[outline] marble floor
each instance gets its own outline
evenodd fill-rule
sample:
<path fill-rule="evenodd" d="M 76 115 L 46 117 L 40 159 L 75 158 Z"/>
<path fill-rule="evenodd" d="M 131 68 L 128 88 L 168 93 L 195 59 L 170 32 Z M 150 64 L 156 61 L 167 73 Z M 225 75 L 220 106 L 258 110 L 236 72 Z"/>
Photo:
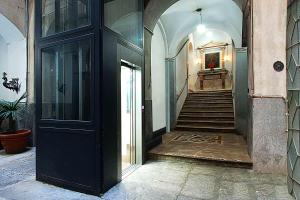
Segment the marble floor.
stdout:
<path fill-rule="evenodd" d="M 259 174 L 249 169 L 221 167 L 210 165 L 192 163 L 168 161 L 150 161 L 125 178 L 122 182 L 117 185 L 101 197 L 97 197 L 78 193 L 35 181 L 35 153 L 33 149 L 16 156 L 8 156 L 0 152 L 0 200 L 102 200 L 100 199 L 108 200 L 201 200 L 206 199 L 217 200 L 250 200 L 254 199 L 263 200 L 286 200 L 293 199 L 288 193 L 286 182 L 286 176 L 281 175 L 263 174 Z"/>
<path fill-rule="evenodd" d="M 152 158 L 167 156 L 189 158 L 203 160 L 224 161 L 224 162 L 244 164 L 251 166 L 252 162 L 250 157 L 248 153 L 246 141 L 239 135 L 231 133 L 212 133 L 190 132 L 175 131 L 164 135 L 162 144 L 154 148 L 149 152 L 149 156 Z"/>

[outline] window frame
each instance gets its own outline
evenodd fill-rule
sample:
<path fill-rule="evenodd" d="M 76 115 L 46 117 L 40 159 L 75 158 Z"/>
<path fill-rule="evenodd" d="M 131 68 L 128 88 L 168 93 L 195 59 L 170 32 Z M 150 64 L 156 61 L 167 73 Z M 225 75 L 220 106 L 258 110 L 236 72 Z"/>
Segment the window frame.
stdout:
<path fill-rule="evenodd" d="M 117 37 L 123 39 L 127 43 L 131 44 L 137 48 L 138 48 L 138 50 L 142 51 L 143 48 L 144 50 L 144 16 L 143 14 L 144 5 L 143 1 L 137 0 L 139 3 L 138 8 L 139 6 L 139 12 L 141 12 L 142 13 L 141 26 L 141 34 L 142 42 L 139 44 L 134 43 L 136 42 L 129 40 L 131 39 L 127 39 L 124 35 L 117 32 L 112 29 L 105 24 L 105 4 L 103 0 L 102 4 L 102 12 L 103 14 L 102 19 L 100 19 L 102 22 L 102 27 L 108 30 Z"/>
<path fill-rule="evenodd" d="M 56 124 L 75 124 L 73 123 L 80 124 L 91 125 L 94 123 L 95 119 L 95 113 L 93 112 L 95 109 L 95 98 L 94 100 L 95 94 L 95 75 L 96 71 L 94 65 L 95 67 L 95 45 L 93 41 L 95 40 L 95 35 L 92 33 L 84 35 L 73 37 L 68 39 L 55 41 L 50 43 L 40 45 L 40 47 L 38 50 L 39 57 L 40 55 L 37 65 L 38 65 L 37 76 L 39 80 L 37 80 L 39 84 L 38 85 L 36 89 L 37 93 L 38 93 L 37 98 L 38 110 L 37 115 L 37 119 L 39 123 Z M 90 106 L 90 120 L 87 121 L 83 120 L 70 120 L 56 119 L 52 119 L 42 118 L 42 76 L 43 78 L 42 69 L 42 51 L 48 49 L 55 47 L 60 46 L 67 44 L 82 41 L 84 40 L 90 40 L 91 44 L 90 49 L 91 53 L 90 57 L 91 69 L 90 74 L 91 72 L 90 79 L 90 96 L 91 96 L 89 104 Z"/>
<path fill-rule="evenodd" d="M 95 0 L 89 0 L 90 7 L 89 10 L 89 24 L 79 27 L 65 31 L 60 32 L 52 34 L 47 36 L 43 36 L 42 33 L 43 33 L 42 26 L 42 16 L 43 18 L 42 11 L 42 1 L 44 0 L 38 0 L 36 4 L 36 20 L 37 26 L 35 27 L 40 27 L 36 29 L 36 34 L 38 38 L 39 41 L 42 42 L 53 39 L 54 40 L 60 37 L 71 36 L 78 34 L 81 35 L 83 35 L 79 33 L 88 32 L 92 32 L 96 25 L 96 22 L 95 9 L 93 9 L 96 5 Z"/>

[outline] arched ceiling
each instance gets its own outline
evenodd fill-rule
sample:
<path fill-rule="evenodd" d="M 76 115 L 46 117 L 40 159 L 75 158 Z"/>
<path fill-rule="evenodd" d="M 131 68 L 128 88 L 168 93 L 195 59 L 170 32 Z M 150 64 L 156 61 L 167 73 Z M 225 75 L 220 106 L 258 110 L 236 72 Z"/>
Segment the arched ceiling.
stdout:
<path fill-rule="evenodd" d="M 22 33 L 25 37 L 26 33 L 26 14 L 25 3 L 26 1 L 30 1 L 30 4 L 33 4 L 34 0 L 0 0 L 0 13 L 13 23 Z"/>
<path fill-rule="evenodd" d="M 6 43 L 10 43 L 12 42 L 24 40 L 24 37 L 20 30 L 10 21 L 4 16 L 1 13 L 0 16 L 0 34 L 2 37 L 6 42 Z"/>
<path fill-rule="evenodd" d="M 194 32 L 201 21 L 198 13 L 194 11 L 198 8 L 202 8 L 202 17 L 203 23 L 210 29 L 222 30 L 228 34 L 232 38 L 234 42 L 236 47 L 241 47 L 242 43 L 242 26 L 243 14 L 240 8 L 236 3 L 231 0 L 180 0 L 167 9 L 162 15 L 160 19 L 165 31 L 169 46 L 169 51 L 171 55 L 175 51 L 182 40 L 187 37 L 189 33 Z"/>
<path fill-rule="evenodd" d="M 243 10 L 247 1 L 248 0 L 232 0 L 241 8 L 239 9 Z M 144 0 L 144 7 L 146 8 L 147 7 L 149 2 L 153 0 Z"/>

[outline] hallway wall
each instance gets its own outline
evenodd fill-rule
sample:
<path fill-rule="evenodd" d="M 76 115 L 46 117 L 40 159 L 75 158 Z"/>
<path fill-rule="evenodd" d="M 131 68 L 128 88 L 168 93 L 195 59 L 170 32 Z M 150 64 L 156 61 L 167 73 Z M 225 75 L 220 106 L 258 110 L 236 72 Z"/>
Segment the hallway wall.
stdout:
<path fill-rule="evenodd" d="M 185 100 L 187 96 L 188 90 L 188 85 L 187 81 L 188 73 L 188 43 L 189 42 L 185 43 L 183 47 L 180 51 L 178 55 L 176 57 L 176 95 L 177 99 L 176 110 L 176 119 L 177 119 L 179 115 Z"/>
<path fill-rule="evenodd" d="M 286 173 L 287 153 L 286 147 L 287 143 L 286 102 L 286 69 L 280 72 L 276 72 L 273 67 L 273 63 L 277 61 L 282 61 L 285 65 L 286 61 L 286 37 L 287 1 L 259 0 L 252 0 L 252 25 L 254 26 L 249 29 L 252 30 L 251 46 L 252 62 L 253 70 L 250 72 L 253 76 L 253 83 L 251 95 L 251 106 L 252 112 L 250 130 L 253 130 L 249 138 L 253 137 L 250 149 L 254 164 L 254 169 L 261 172 Z"/>
<path fill-rule="evenodd" d="M 0 13 L 0 29 L 2 30 L 0 33 L 0 83 L 1 81 L 0 88 L 0 99 L 8 100 L 9 101 L 13 101 L 19 98 L 26 90 L 26 72 L 27 68 L 26 51 L 26 39 L 15 25 L 2 15 Z M 6 88 L 2 85 L 3 79 L 2 81 L 3 73 L 5 71 L 9 82 L 12 78 L 19 78 L 19 83 L 21 83 L 21 89 L 18 94 L 15 92 Z"/>
<path fill-rule="evenodd" d="M 233 93 L 234 95 L 235 117 L 235 127 L 238 133 L 242 135 L 246 138 L 248 133 L 248 113 L 249 115 L 248 107 L 249 109 L 248 100 L 249 102 L 248 95 L 248 83 L 247 79 L 248 75 L 247 56 L 247 49 L 245 48 L 239 48 L 241 49 L 236 49 L 236 60 L 235 81 Z"/>
<path fill-rule="evenodd" d="M 153 119 L 153 132 L 161 129 L 166 127 L 166 80 L 165 75 L 166 77 L 165 62 L 166 54 L 164 40 L 162 31 L 160 29 L 159 25 L 156 25 L 153 33 L 151 55 L 152 53 L 151 62 L 151 73 L 152 93 L 153 101 L 152 99 Z"/>

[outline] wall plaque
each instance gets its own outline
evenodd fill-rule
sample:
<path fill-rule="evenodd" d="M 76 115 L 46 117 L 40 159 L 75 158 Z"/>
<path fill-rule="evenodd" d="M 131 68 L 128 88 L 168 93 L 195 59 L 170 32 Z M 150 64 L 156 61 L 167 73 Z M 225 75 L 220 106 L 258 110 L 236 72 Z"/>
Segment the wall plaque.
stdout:
<path fill-rule="evenodd" d="M 279 61 L 276 61 L 273 66 L 274 70 L 278 72 L 280 72 L 284 69 L 284 65 L 283 62 Z"/>

